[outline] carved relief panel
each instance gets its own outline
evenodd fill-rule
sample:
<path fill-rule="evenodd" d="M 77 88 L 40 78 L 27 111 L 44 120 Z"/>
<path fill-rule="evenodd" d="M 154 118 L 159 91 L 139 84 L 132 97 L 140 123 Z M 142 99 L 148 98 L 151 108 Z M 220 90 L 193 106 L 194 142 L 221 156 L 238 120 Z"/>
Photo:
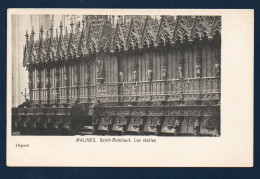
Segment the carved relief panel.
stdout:
<path fill-rule="evenodd" d="M 104 58 L 102 52 L 101 54 L 97 56 L 96 61 L 96 72 L 98 83 L 103 83 L 104 81 L 105 76 L 104 67 Z"/>

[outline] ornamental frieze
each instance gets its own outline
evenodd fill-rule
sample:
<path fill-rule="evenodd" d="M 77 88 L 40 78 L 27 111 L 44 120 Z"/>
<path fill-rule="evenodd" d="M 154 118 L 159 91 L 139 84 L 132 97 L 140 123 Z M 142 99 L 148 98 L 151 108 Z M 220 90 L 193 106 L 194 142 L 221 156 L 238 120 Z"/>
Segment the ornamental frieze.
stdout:
<path fill-rule="evenodd" d="M 82 19 L 82 22 L 78 21 L 75 25 L 71 22 L 69 29 L 61 24 L 59 30 L 56 28 L 56 38 L 53 34 L 53 25 L 51 24 L 49 31 L 46 31 L 46 37 L 42 38 L 43 31 L 40 27 L 39 36 L 40 36 L 39 40 L 34 41 L 34 30 L 30 35 L 26 32 L 26 42 L 24 50 L 24 66 L 36 63 L 53 62 L 57 60 L 71 59 L 74 60 L 78 57 L 82 57 L 90 54 L 106 52 L 112 53 L 116 51 L 124 51 L 147 48 L 156 48 L 160 46 L 171 46 L 177 41 L 184 42 L 188 40 L 192 41 L 197 38 L 215 38 L 217 34 L 221 34 L 221 17 L 217 16 L 177 16 L 176 18 L 172 16 L 161 16 L 160 20 L 151 18 L 150 16 L 133 17 L 131 21 L 127 24 L 123 24 L 119 20 L 115 27 L 109 22 L 104 23 L 98 30 L 91 26 L 86 25 L 86 20 Z M 215 75 L 220 76 L 220 61 L 216 61 L 215 66 Z M 183 74 L 181 65 L 179 65 L 179 78 L 182 78 Z M 163 64 L 163 76 L 166 76 L 166 66 Z M 65 33 L 63 36 L 63 29 L 65 29 Z"/>

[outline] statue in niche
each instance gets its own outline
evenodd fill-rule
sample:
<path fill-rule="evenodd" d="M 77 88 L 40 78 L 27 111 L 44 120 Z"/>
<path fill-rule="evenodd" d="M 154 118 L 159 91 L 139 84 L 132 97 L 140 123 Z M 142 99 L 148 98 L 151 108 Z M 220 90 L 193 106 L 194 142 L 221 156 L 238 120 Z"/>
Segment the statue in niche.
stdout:
<path fill-rule="evenodd" d="M 55 80 L 56 87 L 59 87 L 59 73 L 57 72 L 56 71 Z"/>
<path fill-rule="evenodd" d="M 55 81 L 56 87 L 59 87 L 59 78 L 57 74 L 55 77 Z"/>
<path fill-rule="evenodd" d="M 200 78 L 201 76 L 201 67 L 198 63 L 196 66 L 196 74 L 197 78 Z"/>
<path fill-rule="evenodd" d="M 132 76 L 132 81 L 136 82 L 137 80 L 137 72 L 134 68 Z"/>
<path fill-rule="evenodd" d="M 121 71 L 119 73 L 119 78 L 120 82 L 124 82 L 124 73 L 125 72 Z"/>
<path fill-rule="evenodd" d="M 200 78 L 201 76 L 201 68 L 200 61 L 199 57 L 197 57 L 196 62 L 197 62 L 196 69 L 196 74 L 197 78 Z"/>
<path fill-rule="evenodd" d="M 85 84 L 88 84 L 90 81 L 90 75 L 87 71 L 85 74 Z"/>
<path fill-rule="evenodd" d="M 103 59 L 104 58 L 100 57 L 98 58 L 97 59 L 97 75 L 98 79 L 103 79 L 104 77 L 104 64 Z"/>
<path fill-rule="evenodd" d="M 68 80 L 68 76 L 65 70 L 64 79 L 64 83 L 67 87 Z"/>
<path fill-rule="evenodd" d="M 152 81 L 152 71 L 151 67 L 148 67 L 147 73 L 148 81 Z"/>
<path fill-rule="evenodd" d="M 214 66 L 215 76 L 218 77 L 220 76 L 220 65 L 218 61 L 217 60 Z"/>
<path fill-rule="evenodd" d="M 167 74 L 167 70 L 165 65 L 163 65 L 162 72 L 162 79 L 165 80 L 166 80 Z"/>
<path fill-rule="evenodd" d="M 178 66 L 178 76 L 180 79 L 183 78 L 183 68 L 181 64 Z"/>
<path fill-rule="evenodd" d="M 152 69 L 151 58 L 149 58 L 148 65 L 147 64 L 148 68 L 147 71 L 147 75 L 148 81 L 152 81 Z"/>
<path fill-rule="evenodd" d="M 28 84 L 28 88 L 31 89 L 32 89 L 33 85 L 32 87 L 32 73 L 30 71 L 28 74 L 28 80 L 29 78 Z"/>
<path fill-rule="evenodd" d="M 48 88 L 50 88 L 50 84 L 49 77 L 46 77 L 45 81 L 46 81 L 45 87 Z"/>
<path fill-rule="evenodd" d="M 120 66 L 119 73 L 119 80 L 120 82 L 124 82 L 124 72 L 123 71 L 124 67 L 122 61 Z M 119 60 L 121 61 L 120 58 Z"/>
<path fill-rule="evenodd" d="M 32 83 L 30 79 L 28 82 L 28 88 L 31 89 L 32 89 Z"/>
<path fill-rule="evenodd" d="M 78 78 L 78 74 L 76 73 L 75 72 L 74 81 L 75 86 L 78 86 L 79 85 Z"/>
<path fill-rule="evenodd" d="M 162 80 L 166 80 L 167 76 L 167 58 L 165 53 L 163 53 L 162 56 L 163 56 L 162 71 Z"/>
<path fill-rule="evenodd" d="M 41 88 L 41 85 L 40 76 L 38 76 L 37 81 L 37 88 Z"/>

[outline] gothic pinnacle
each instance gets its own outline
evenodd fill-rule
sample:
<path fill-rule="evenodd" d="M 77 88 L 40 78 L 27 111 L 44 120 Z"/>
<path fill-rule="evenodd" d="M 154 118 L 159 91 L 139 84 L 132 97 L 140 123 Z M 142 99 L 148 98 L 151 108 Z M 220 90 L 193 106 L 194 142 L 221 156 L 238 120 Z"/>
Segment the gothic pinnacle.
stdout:
<path fill-rule="evenodd" d="M 60 24 L 59 28 L 60 26 L 60 34 L 62 34 L 63 29 L 63 25 L 61 20 Z"/>
<path fill-rule="evenodd" d="M 50 30 L 51 39 L 53 36 L 53 24 L 51 22 L 51 26 L 49 30 Z"/>

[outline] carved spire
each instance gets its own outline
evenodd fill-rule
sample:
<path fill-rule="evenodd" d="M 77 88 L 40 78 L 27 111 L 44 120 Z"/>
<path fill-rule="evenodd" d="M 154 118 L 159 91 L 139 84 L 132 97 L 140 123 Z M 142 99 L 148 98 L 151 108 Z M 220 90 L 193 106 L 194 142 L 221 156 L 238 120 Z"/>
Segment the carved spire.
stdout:
<path fill-rule="evenodd" d="M 34 37 L 35 33 L 34 31 L 34 27 L 32 27 L 31 37 L 31 41 L 34 41 Z"/>
<path fill-rule="evenodd" d="M 58 29 L 56 27 L 56 37 L 58 40 Z"/>
<path fill-rule="evenodd" d="M 118 15 L 117 23 L 121 26 L 122 24 L 123 26 L 123 17 L 120 15 Z"/>
<path fill-rule="evenodd" d="M 43 29 L 42 24 L 40 28 L 39 39 L 41 40 L 43 37 L 44 30 Z"/>
<path fill-rule="evenodd" d="M 26 43 L 28 43 L 28 41 L 29 35 L 27 30 L 26 29 L 26 34 L 25 35 L 26 39 Z"/>
<path fill-rule="evenodd" d="M 53 37 L 53 24 L 51 24 L 51 26 L 49 30 L 50 30 L 50 35 L 52 39 Z"/>
<path fill-rule="evenodd" d="M 71 32 L 73 32 L 73 28 L 74 24 L 72 19 L 70 24 L 71 28 Z"/>
<path fill-rule="evenodd" d="M 76 24 L 75 31 L 77 36 L 80 36 L 80 21 Z"/>
<path fill-rule="evenodd" d="M 65 38 L 68 38 L 68 30 L 66 25 L 65 32 Z"/>
<path fill-rule="evenodd" d="M 86 19 L 85 15 L 83 15 L 82 20 L 82 28 L 84 31 L 86 20 Z"/>
<path fill-rule="evenodd" d="M 49 38 L 49 31 L 47 29 L 46 34 L 46 39 Z"/>
<path fill-rule="evenodd" d="M 60 26 L 60 34 L 62 37 L 63 29 L 63 25 L 61 20 L 60 24 L 59 28 Z"/>

